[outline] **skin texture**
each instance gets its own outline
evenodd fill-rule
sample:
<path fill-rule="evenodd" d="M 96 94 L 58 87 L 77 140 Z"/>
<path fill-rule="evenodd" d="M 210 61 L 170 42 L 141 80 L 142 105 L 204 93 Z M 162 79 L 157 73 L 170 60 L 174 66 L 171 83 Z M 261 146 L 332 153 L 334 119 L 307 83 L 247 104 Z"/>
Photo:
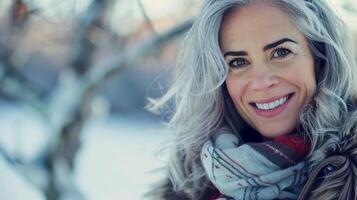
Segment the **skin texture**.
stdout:
<path fill-rule="evenodd" d="M 244 120 L 254 128 L 266 138 L 273 138 L 280 135 L 291 133 L 295 128 L 297 124 L 299 114 L 303 106 L 307 104 L 315 92 L 316 88 L 316 83 L 314 71 L 314 61 L 306 39 L 300 31 L 296 28 L 288 14 L 282 9 L 262 1 L 257 1 L 247 6 L 233 10 L 224 17 L 220 33 L 220 40 L 221 50 L 227 63 L 230 67 L 230 71 L 226 80 L 228 91 L 238 111 Z M 257 114 L 254 106 L 250 103 L 255 102 L 263 101 L 273 97 L 284 96 L 291 93 L 294 93 L 283 112 L 273 117 L 264 117 Z M 284 38 L 289 39 L 277 46 L 270 45 L 271 49 L 263 48 Z M 239 52 L 244 51 L 247 55 L 224 55 L 228 52 Z"/>

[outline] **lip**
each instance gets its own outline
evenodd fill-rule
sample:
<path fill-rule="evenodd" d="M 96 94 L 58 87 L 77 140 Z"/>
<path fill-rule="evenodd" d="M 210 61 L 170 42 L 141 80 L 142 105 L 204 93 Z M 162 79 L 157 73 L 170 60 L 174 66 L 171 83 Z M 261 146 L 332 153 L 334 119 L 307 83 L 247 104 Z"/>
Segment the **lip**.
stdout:
<path fill-rule="evenodd" d="M 288 93 L 288 94 L 277 96 L 269 98 L 263 99 L 262 99 L 255 101 L 250 102 L 250 104 L 255 103 L 270 103 L 274 101 L 282 98 L 286 96 L 287 96 L 291 95 L 290 96 L 294 93 Z"/>
<path fill-rule="evenodd" d="M 294 95 L 294 93 L 289 93 L 291 94 L 281 96 L 278 98 L 271 98 L 276 100 L 283 97 L 288 96 L 288 100 L 283 104 L 273 109 L 267 110 L 263 110 L 259 109 L 254 105 L 250 105 L 252 106 L 254 110 L 257 115 L 262 117 L 269 118 L 275 117 L 282 113 L 287 107 Z M 264 101 L 267 102 L 271 102 L 271 100 L 269 101 Z"/>

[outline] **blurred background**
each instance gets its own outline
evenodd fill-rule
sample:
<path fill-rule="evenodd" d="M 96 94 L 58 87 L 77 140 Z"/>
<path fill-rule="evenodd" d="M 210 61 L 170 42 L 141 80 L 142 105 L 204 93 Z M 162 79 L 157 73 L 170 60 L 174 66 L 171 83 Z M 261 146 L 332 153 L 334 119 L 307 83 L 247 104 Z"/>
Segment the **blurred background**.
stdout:
<path fill-rule="evenodd" d="M 9 200 L 25 199 L 32 200 L 73 200 L 91 199 L 100 200 L 129 199 L 145 199 L 145 193 L 160 176 L 155 170 L 165 164 L 165 154 L 160 151 L 169 137 L 164 131 L 162 123 L 170 115 L 169 111 L 156 116 L 144 109 L 148 98 L 158 98 L 166 91 L 172 80 L 172 73 L 180 47 L 182 36 L 190 27 L 193 19 L 200 7 L 203 0 L 0 0 L 0 189 L 0 199 Z M 329 0 L 332 6 L 353 32 L 353 36 L 357 39 L 357 2 L 353 0 Z"/>

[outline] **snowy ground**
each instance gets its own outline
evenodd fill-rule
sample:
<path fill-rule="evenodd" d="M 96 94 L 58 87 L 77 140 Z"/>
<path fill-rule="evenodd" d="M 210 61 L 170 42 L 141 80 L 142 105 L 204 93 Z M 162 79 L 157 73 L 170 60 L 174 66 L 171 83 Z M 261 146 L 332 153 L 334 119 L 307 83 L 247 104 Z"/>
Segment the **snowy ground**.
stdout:
<path fill-rule="evenodd" d="M 75 172 L 75 176 L 77 184 L 85 196 L 90 200 L 113 200 L 121 199 L 134 200 L 145 199 L 144 194 L 155 180 L 159 178 L 159 174 L 151 172 L 155 169 L 163 165 L 164 158 L 155 154 L 163 144 L 166 138 L 160 130 L 162 128 L 158 122 L 147 118 L 133 117 L 111 117 L 107 118 L 97 118 L 90 121 L 85 128 L 83 139 L 82 147 L 78 155 L 77 164 Z M 7 151 L 11 153 L 19 156 L 26 160 L 31 160 L 40 149 L 46 137 L 46 130 L 39 118 L 34 115 L 29 117 L 29 112 L 24 108 L 4 106 L 0 106 L 0 141 Z M 23 200 L 39 200 L 44 199 L 42 194 L 38 190 L 28 183 L 9 165 L 0 157 L 0 199 Z"/>
<path fill-rule="evenodd" d="M 84 146 L 79 159 L 77 174 L 79 182 L 83 192 L 91 199 L 103 199 L 108 200 L 127 199 L 129 200 L 144 199 L 143 195 L 147 190 L 149 186 L 158 176 L 151 171 L 163 165 L 163 157 L 155 155 L 159 146 L 161 146 L 164 140 L 163 133 L 159 133 L 160 124 L 146 121 L 135 121 L 131 119 L 123 119 L 115 118 L 113 119 L 96 123 L 90 123 L 86 131 Z"/>

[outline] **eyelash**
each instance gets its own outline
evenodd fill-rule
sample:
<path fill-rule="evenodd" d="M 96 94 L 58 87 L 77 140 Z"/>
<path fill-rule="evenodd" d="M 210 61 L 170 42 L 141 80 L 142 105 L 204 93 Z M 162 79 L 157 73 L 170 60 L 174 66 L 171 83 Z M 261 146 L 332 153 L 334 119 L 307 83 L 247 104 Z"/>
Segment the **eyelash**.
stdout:
<path fill-rule="evenodd" d="M 235 58 L 230 61 L 229 62 L 229 66 L 234 68 L 238 68 L 243 67 L 241 66 L 245 64 L 249 64 L 249 63 L 245 58 L 239 57 L 240 58 Z M 246 62 L 243 64 L 239 64 L 241 65 L 233 64 L 236 62 Z"/>
<path fill-rule="evenodd" d="M 274 58 L 282 60 L 282 59 L 286 58 L 289 54 L 293 53 L 289 48 L 285 47 L 279 47 L 273 50 L 271 55 L 271 59 L 275 59 Z M 240 68 L 251 63 L 244 58 L 240 57 L 232 59 L 229 63 L 228 63 L 230 67 L 236 68 Z M 281 55 L 273 56 L 276 54 L 280 54 L 278 53 L 282 51 L 283 51 L 283 54 Z M 235 64 L 235 62 L 245 62 L 240 64 Z"/>
<path fill-rule="evenodd" d="M 286 57 L 293 52 L 288 48 L 286 47 L 279 47 L 275 49 L 272 53 L 271 58 L 275 58 L 282 59 Z M 280 50 L 280 52 L 283 51 L 284 53 L 283 55 L 279 55 L 276 57 L 274 57 L 275 54 L 279 52 Z"/>

